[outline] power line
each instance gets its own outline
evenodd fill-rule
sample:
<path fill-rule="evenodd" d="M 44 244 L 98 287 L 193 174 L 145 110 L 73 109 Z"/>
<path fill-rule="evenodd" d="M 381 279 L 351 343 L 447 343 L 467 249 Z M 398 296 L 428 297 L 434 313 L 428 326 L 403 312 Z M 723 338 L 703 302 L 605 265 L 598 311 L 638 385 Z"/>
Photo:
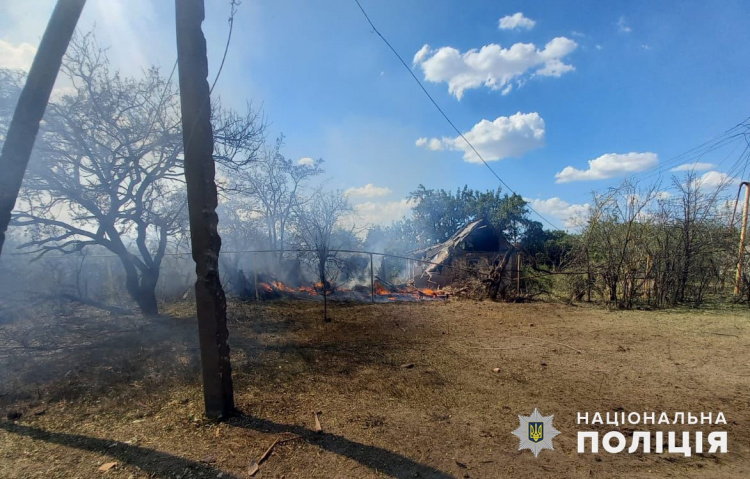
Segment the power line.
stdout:
<path fill-rule="evenodd" d="M 678 163 L 694 164 L 700 161 L 708 154 L 725 147 L 742 138 L 747 139 L 747 131 L 750 126 L 750 118 L 747 118 L 733 127 L 727 130 L 718 136 L 701 144 L 661 162 L 655 166 L 634 174 L 630 177 L 636 177 L 642 180 L 656 176 L 661 176 L 661 174 L 671 170 Z M 730 156 L 734 153 L 734 149 L 720 162 L 722 163 Z"/>
<path fill-rule="evenodd" d="M 237 7 L 241 4 L 236 0 L 230 0 L 230 15 L 228 19 L 229 27 L 228 31 L 228 35 L 223 54 L 222 59 L 220 64 L 215 78 L 209 90 L 209 94 L 212 93 L 218 81 L 224 66 L 231 40 L 233 31 L 234 21 L 235 16 L 237 12 Z"/>
<path fill-rule="evenodd" d="M 359 1 L 360 0 L 354 0 L 369 24 L 373 30 L 383 41 L 398 59 L 431 102 L 449 124 L 466 143 L 493 175 L 507 190 L 516 195 L 518 195 L 494 170 L 487 162 L 472 144 L 456 126 L 434 99 L 411 69 L 396 50 L 375 26 Z M 528 208 L 554 229 L 561 229 L 547 219 L 527 203 Z"/>

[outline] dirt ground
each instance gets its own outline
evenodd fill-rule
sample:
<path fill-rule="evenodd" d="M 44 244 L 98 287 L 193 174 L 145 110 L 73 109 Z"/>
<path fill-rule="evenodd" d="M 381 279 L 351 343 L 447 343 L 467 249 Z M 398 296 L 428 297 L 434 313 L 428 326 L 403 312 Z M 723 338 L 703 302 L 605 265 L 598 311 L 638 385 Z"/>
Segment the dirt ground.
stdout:
<path fill-rule="evenodd" d="M 430 301 L 388 304 L 334 304 L 331 324 L 320 321 L 321 304 L 310 302 L 272 302 L 261 304 L 230 303 L 232 355 L 238 416 L 220 424 L 202 421 L 196 331 L 191 303 L 170 305 L 158 321 L 69 306 L 0 323 L 0 477 L 93 477 L 126 478 L 248 477 L 248 469 L 278 437 L 284 439 L 260 465 L 258 478 L 449 477 L 750 477 L 750 313 L 746 310 L 724 311 L 610 312 L 597 308 L 545 303 L 515 304 L 463 301 Z M 730 452 L 686 457 L 674 454 L 577 454 L 576 449 L 576 412 L 660 411 L 725 412 Z M 553 440 L 554 450 L 543 450 L 536 459 L 528 450 L 518 451 L 518 439 L 510 433 L 519 426 L 518 414 L 529 415 L 535 408 L 554 417 L 554 426 L 562 433 Z M 323 432 L 315 433 L 314 411 L 318 411 Z M 103 464 L 117 462 L 107 473 L 98 471 Z M 626 435 L 639 427 L 620 427 Z M 677 425 L 663 430 L 696 429 Z"/>

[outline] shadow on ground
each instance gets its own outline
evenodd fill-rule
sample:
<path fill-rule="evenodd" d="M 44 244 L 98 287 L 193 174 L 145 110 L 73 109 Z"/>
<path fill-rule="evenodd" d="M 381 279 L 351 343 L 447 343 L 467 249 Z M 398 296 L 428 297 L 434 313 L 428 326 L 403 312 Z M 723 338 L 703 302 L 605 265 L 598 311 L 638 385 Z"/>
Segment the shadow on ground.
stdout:
<path fill-rule="evenodd" d="M 209 465 L 159 451 L 108 439 L 94 438 L 82 435 L 47 431 L 37 428 L 5 421 L 0 421 L 0 428 L 10 433 L 31 438 L 36 440 L 91 452 L 104 454 L 113 458 L 124 464 L 128 464 L 137 467 L 151 476 L 172 477 L 176 474 L 182 474 L 186 469 L 196 473 L 209 474 L 215 478 L 220 472 L 224 478 L 239 479 Z"/>
<path fill-rule="evenodd" d="M 229 425 L 236 427 L 246 428 L 261 432 L 280 433 L 292 433 L 300 436 L 308 443 L 328 451 L 351 459 L 371 469 L 395 478 L 402 479 L 413 478 L 448 479 L 454 476 L 427 465 L 422 464 L 402 455 L 376 446 L 367 445 L 353 441 L 339 435 L 324 432 L 318 433 L 301 426 L 281 424 L 265 419 L 247 416 L 242 413 L 228 421 Z"/>

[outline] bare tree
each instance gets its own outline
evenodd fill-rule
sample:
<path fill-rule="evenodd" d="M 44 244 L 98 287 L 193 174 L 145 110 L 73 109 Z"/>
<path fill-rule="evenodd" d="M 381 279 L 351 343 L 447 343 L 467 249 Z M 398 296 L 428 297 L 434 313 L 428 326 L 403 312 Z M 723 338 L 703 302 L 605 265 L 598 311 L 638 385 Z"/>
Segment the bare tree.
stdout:
<path fill-rule="evenodd" d="M 270 248 L 278 251 L 277 257 L 279 269 L 281 270 L 288 231 L 295 208 L 300 208 L 306 200 L 302 193 L 309 180 L 323 173 L 321 166 L 322 160 L 299 164 L 279 153 L 283 143 L 283 137 L 279 137 L 273 147 L 267 149 L 259 156 L 258 160 L 237 171 L 233 188 L 239 192 L 245 210 L 259 215 L 265 223 Z"/>
<path fill-rule="evenodd" d="M 214 148 L 213 159 L 231 175 L 235 175 L 240 170 L 257 161 L 265 141 L 266 122 L 260 111 L 253 108 L 252 104 L 248 103 L 244 115 L 230 109 L 223 108 L 218 97 L 211 103 L 211 116 L 214 135 Z"/>
<path fill-rule="evenodd" d="M 650 220 L 644 211 L 653 198 L 657 188 L 653 187 L 646 190 L 640 190 L 633 184 L 626 182 L 621 187 L 609 190 L 606 194 L 594 195 L 594 204 L 585 236 L 587 243 L 584 249 L 587 262 L 593 262 L 598 273 L 602 279 L 608 295 L 608 300 L 611 305 L 622 307 L 630 307 L 642 286 L 642 277 L 637 274 L 641 263 L 645 258 L 645 239 L 647 235 L 646 226 Z M 587 271 L 592 269 L 589 263 Z"/>
<path fill-rule="evenodd" d="M 725 279 L 731 275 L 733 260 L 733 239 L 727 234 L 730 213 L 721 208 L 719 199 L 724 185 L 713 187 L 703 186 L 693 173 L 688 173 L 685 177 L 673 179 L 674 193 L 659 190 L 658 184 L 642 191 L 629 181 L 605 194 L 595 195 L 590 217 L 572 257 L 569 269 L 581 271 L 581 277 L 586 277 L 587 287 L 593 287 L 612 305 L 622 308 L 632 308 L 639 300 L 651 306 L 669 306 L 682 303 L 701 304 L 709 291 L 718 296 L 724 294 Z"/>
<path fill-rule="evenodd" d="M 0 68 L 0 141 L 5 141 L 8 128 L 13 116 L 13 113 L 23 88 L 25 76 L 23 70 L 13 70 Z"/>
<path fill-rule="evenodd" d="M 74 87 L 75 92 L 50 105 L 36 159 L 24 184 L 18 209 L 14 215 L 14 225 L 31 227 L 31 239 L 20 246 L 38 255 L 54 251 L 65 253 L 76 252 L 90 245 L 100 245 L 117 255 L 125 271 L 127 290 L 144 314 L 157 314 L 155 290 L 161 262 L 170 239 L 182 231 L 184 203 L 180 190 L 182 144 L 176 89 L 162 78 L 156 69 L 149 69 L 141 79 L 123 78 L 119 73 L 111 72 L 106 56 L 94 43 L 89 34 L 73 40 L 62 70 Z"/>
<path fill-rule="evenodd" d="M 149 315 L 158 313 L 156 289 L 163 258 L 171 242 L 180 241 L 185 230 L 187 216 L 183 179 L 183 145 L 177 89 L 152 67 L 140 78 L 126 78 L 111 70 L 106 56 L 89 34 L 73 40 L 62 69 L 75 91 L 49 106 L 40 143 L 23 187 L 14 221 L 14 225 L 27 227 L 28 237 L 21 247 L 38 256 L 51 252 L 72 253 L 92 245 L 100 245 L 115 254 L 124 268 L 127 291 L 143 313 Z M 228 163 L 247 145 L 252 146 L 255 130 L 234 116 L 222 126 L 227 140 L 222 143 L 221 155 Z"/>
<path fill-rule="evenodd" d="M 331 286 L 328 268 L 329 262 L 337 257 L 339 246 L 335 241 L 336 237 L 342 240 L 348 239 L 352 235 L 342 234 L 337 234 L 341 228 L 341 220 L 353 210 L 346 197 L 340 190 L 324 193 L 318 193 L 303 204 L 295 204 L 294 211 L 298 245 L 302 249 L 308 249 L 313 251 L 313 256 L 319 282 L 325 299 L 331 290 Z"/>

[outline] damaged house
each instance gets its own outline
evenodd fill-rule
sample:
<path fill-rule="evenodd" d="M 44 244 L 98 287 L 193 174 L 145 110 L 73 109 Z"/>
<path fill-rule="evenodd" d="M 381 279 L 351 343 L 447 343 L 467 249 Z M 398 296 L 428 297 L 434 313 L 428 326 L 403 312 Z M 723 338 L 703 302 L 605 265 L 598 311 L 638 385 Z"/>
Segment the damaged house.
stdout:
<path fill-rule="evenodd" d="M 499 264 L 507 257 L 501 281 L 507 285 L 516 278 L 517 258 L 516 249 L 498 230 L 485 220 L 477 220 L 465 226 L 445 242 L 414 252 L 411 256 L 429 263 L 413 262 L 410 268 L 415 287 L 439 289 L 453 283 L 458 277 L 468 269 L 477 271 L 490 268 Z"/>

